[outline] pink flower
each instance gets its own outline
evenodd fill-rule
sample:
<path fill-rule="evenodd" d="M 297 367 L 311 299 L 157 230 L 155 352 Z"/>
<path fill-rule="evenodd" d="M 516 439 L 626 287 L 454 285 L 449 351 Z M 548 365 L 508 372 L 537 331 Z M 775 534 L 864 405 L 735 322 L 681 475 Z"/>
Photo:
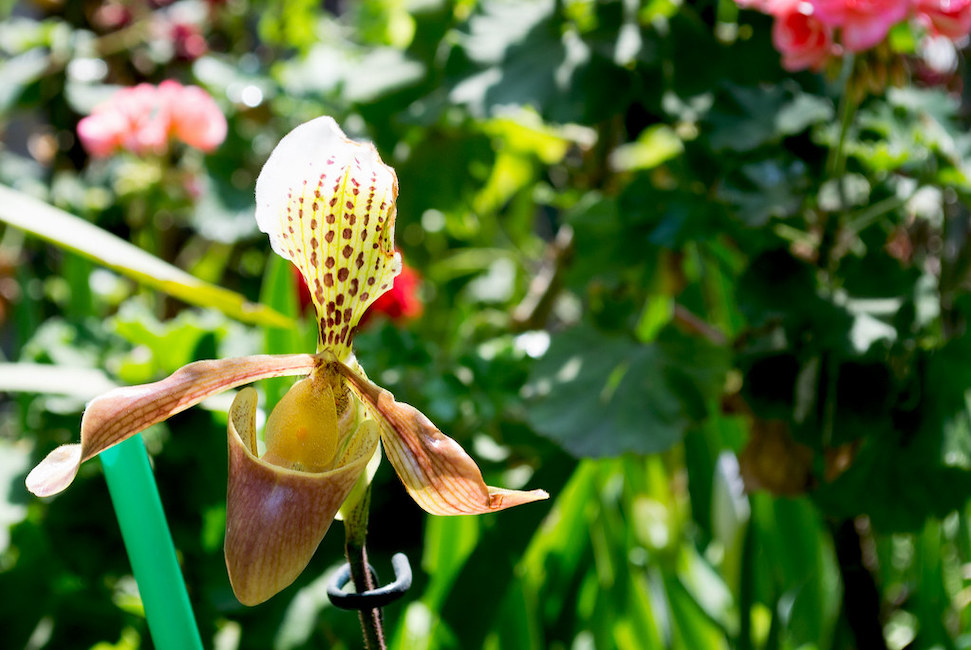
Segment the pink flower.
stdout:
<path fill-rule="evenodd" d="M 916 0 L 916 12 L 919 20 L 925 24 L 934 35 L 942 35 L 953 40 L 958 40 L 971 33 L 971 0 Z"/>
<path fill-rule="evenodd" d="M 857 52 L 871 48 L 881 42 L 893 26 L 906 19 L 911 7 L 911 0 L 812 0 L 813 14 L 820 21 L 831 28 L 840 28 L 840 41 L 848 51 Z"/>
<path fill-rule="evenodd" d="M 167 139 L 167 116 L 160 114 L 157 98 L 157 88 L 148 84 L 141 84 L 134 87 L 121 89 L 107 102 L 96 108 L 91 115 L 82 119 L 78 125 L 78 133 L 83 145 L 94 156 L 108 156 L 120 147 L 140 154 L 164 151 Z"/>
<path fill-rule="evenodd" d="M 95 157 L 105 157 L 110 155 L 121 146 L 124 126 L 120 120 L 110 116 L 106 110 L 99 113 L 95 113 L 80 120 L 77 127 L 77 131 L 82 144 L 89 154 Z"/>
<path fill-rule="evenodd" d="M 167 104 L 166 109 L 170 116 L 170 134 L 188 145 L 208 152 L 213 150 L 224 141 L 227 133 L 227 124 L 225 118 L 213 99 L 206 91 L 196 86 L 182 86 L 174 81 L 164 81 L 159 87 L 160 96 L 164 94 L 163 104 Z"/>
<path fill-rule="evenodd" d="M 766 6 L 770 13 L 775 16 L 772 33 L 773 43 L 782 55 L 782 65 L 786 70 L 796 71 L 808 68 L 819 70 L 834 52 L 834 47 L 831 29 L 816 18 L 812 6 L 802 0 L 771 0 Z"/>
<path fill-rule="evenodd" d="M 140 155 L 165 153 L 169 140 L 174 137 L 188 145 L 210 152 L 225 139 L 227 127 L 225 118 L 212 98 L 203 90 L 195 86 L 185 86 L 170 80 L 156 86 L 145 83 L 120 90 L 78 123 L 78 134 L 84 147 L 92 156 L 105 157 L 121 149 Z"/>

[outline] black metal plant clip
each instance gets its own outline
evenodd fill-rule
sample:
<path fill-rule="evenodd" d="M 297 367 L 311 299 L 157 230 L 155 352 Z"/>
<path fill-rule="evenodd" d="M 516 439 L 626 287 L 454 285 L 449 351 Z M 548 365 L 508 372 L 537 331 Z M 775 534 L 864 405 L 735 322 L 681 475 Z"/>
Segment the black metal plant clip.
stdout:
<path fill-rule="evenodd" d="M 395 576 L 394 582 L 384 586 L 359 593 L 351 592 L 344 592 L 343 588 L 351 581 L 351 567 L 349 563 L 345 563 L 336 573 L 327 587 L 327 595 L 333 605 L 341 609 L 365 611 L 381 608 L 401 598 L 412 585 L 412 571 L 407 556 L 402 553 L 397 553 L 392 556 L 391 561 Z M 379 580 L 375 569 L 368 563 L 368 570 L 377 585 Z"/>

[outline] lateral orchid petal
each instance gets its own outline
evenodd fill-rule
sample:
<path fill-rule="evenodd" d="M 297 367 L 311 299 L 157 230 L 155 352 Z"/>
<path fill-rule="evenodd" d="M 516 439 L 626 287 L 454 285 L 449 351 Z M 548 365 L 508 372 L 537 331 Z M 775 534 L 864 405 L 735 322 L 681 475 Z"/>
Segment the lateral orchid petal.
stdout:
<path fill-rule="evenodd" d="M 328 529 L 335 515 L 374 453 L 379 437 L 374 423 L 359 428 L 333 469 L 322 472 L 309 472 L 287 469 L 258 458 L 249 444 L 255 440 L 255 416 L 257 397 L 255 390 L 247 387 L 237 395 L 231 408 L 228 429 L 229 455 L 229 474 L 225 552 L 230 581 L 238 599 L 245 605 L 255 605 L 265 601 L 292 583 L 305 568 Z"/>
<path fill-rule="evenodd" d="M 331 117 L 321 117 L 297 127 L 281 140 L 264 166 L 256 185 L 256 218 L 261 230 L 267 233 L 274 251 L 295 264 L 305 279 L 317 312 L 320 350 L 330 348 L 341 361 L 349 358 L 353 331 L 370 304 L 391 287 L 401 268 L 401 259 L 394 247 L 394 231 L 398 185 L 394 170 L 383 163 L 373 145 L 357 143 L 347 138 Z"/>
<path fill-rule="evenodd" d="M 89 403 L 81 420 L 81 444 L 64 445 L 54 450 L 30 472 L 26 480 L 27 488 L 37 496 L 50 496 L 64 490 L 73 480 L 81 463 L 152 425 L 162 421 L 200 402 L 207 397 L 234 387 L 261 379 L 280 376 L 306 374 L 322 362 L 312 354 L 275 355 L 258 355 L 231 359 L 198 361 L 184 366 L 167 378 L 150 384 L 116 388 L 96 398 Z"/>
<path fill-rule="evenodd" d="M 481 514 L 549 498 L 548 493 L 542 490 L 520 491 L 492 487 L 485 484 L 477 466 L 459 444 L 444 434 L 422 413 L 408 404 L 396 401 L 390 392 L 377 386 L 347 366 L 337 363 L 338 370 L 347 380 L 351 388 L 372 410 L 380 424 L 384 451 L 409 493 L 419 506 L 431 514 L 439 515 Z"/>

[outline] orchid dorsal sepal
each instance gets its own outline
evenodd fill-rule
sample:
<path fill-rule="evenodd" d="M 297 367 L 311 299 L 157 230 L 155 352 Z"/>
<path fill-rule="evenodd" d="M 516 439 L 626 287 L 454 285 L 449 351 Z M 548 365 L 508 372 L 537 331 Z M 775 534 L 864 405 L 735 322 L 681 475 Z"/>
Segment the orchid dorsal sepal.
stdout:
<path fill-rule="evenodd" d="M 383 163 L 373 145 L 349 140 L 331 117 L 320 117 L 297 127 L 281 140 L 265 164 L 256 184 L 256 218 L 261 230 L 269 235 L 272 248 L 279 255 L 293 262 L 305 279 L 317 312 L 320 350 L 330 349 L 344 362 L 350 357 L 354 329 L 369 306 L 390 287 L 401 269 L 401 259 L 394 246 L 394 232 L 398 183 L 394 170 Z"/>
<path fill-rule="evenodd" d="M 81 424 L 81 443 L 62 446 L 54 450 L 30 472 L 26 480 L 27 488 L 37 496 L 49 496 L 59 493 L 72 483 L 81 463 L 143 430 L 176 414 L 217 393 L 262 379 L 282 376 L 307 374 L 324 363 L 322 359 L 308 354 L 258 355 L 231 359 L 198 361 L 184 366 L 167 378 L 150 384 L 116 388 L 92 400 L 85 410 Z"/>
<path fill-rule="evenodd" d="M 381 435 L 384 451 L 409 493 L 419 506 L 431 514 L 440 515 L 481 514 L 549 498 L 548 493 L 543 490 L 520 491 L 486 486 L 476 464 L 457 442 L 444 434 L 421 412 L 408 404 L 396 401 L 390 392 L 374 384 L 351 367 L 339 362 L 334 362 L 335 368 L 348 380 L 348 384 L 369 409 L 381 427 Z"/>

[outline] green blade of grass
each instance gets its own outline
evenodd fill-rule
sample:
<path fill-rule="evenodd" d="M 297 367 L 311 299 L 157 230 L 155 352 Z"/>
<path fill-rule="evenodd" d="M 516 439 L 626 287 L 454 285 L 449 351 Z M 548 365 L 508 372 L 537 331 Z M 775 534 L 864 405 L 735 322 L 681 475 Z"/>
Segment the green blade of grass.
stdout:
<path fill-rule="evenodd" d="M 0 220 L 53 244 L 118 272 L 141 284 L 158 290 L 193 305 L 216 309 L 235 319 L 248 323 L 283 328 L 293 327 L 293 320 L 264 305 L 248 301 L 240 294 L 202 281 L 106 231 L 78 217 L 8 187 L 0 185 Z"/>

